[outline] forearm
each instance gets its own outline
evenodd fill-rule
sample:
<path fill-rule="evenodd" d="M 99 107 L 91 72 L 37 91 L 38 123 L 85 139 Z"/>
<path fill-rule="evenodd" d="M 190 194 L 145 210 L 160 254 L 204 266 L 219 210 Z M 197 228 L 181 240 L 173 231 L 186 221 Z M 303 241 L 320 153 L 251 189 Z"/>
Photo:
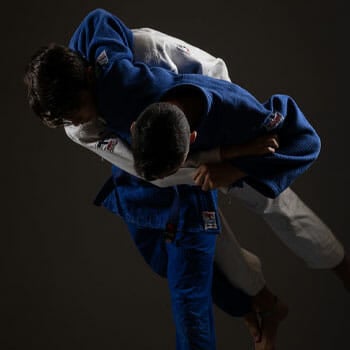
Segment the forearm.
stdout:
<path fill-rule="evenodd" d="M 186 164 L 197 167 L 205 163 L 217 163 L 228 160 L 231 160 L 235 158 L 247 156 L 261 155 L 274 153 L 279 147 L 278 138 L 277 134 L 267 134 L 256 138 L 251 141 L 245 143 L 233 145 L 227 145 L 219 147 L 205 151 L 201 151 L 191 154 Z"/>
<path fill-rule="evenodd" d="M 234 145 L 223 146 L 220 148 L 221 154 L 221 160 L 228 160 L 240 157 L 249 156 L 256 156 L 274 153 L 279 147 L 279 139 L 277 134 L 265 134 L 254 139 L 248 142 L 242 144 Z"/>
<path fill-rule="evenodd" d="M 220 156 L 221 160 L 226 160 L 238 157 L 244 155 L 244 154 L 242 151 L 242 147 L 239 145 L 232 145 L 228 146 L 224 146 L 220 147 Z"/>
<path fill-rule="evenodd" d="M 247 149 L 248 147 L 245 145 L 230 145 L 224 146 L 219 147 L 206 151 L 198 151 L 193 153 L 186 161 L 185 165 L 197 167 L 202 164 L 209 163 L 220 163 L 220 162 L 232 159 L 243 156 L 253 155 L 254 152 Z"/>
<path fill-rule="evenodd" d="M 197 186 L 201 186 L 202 190 L 206 191 L 221 187 L 225 188 L 226 187 L 230 186 L 246 177 L 246 173 L 240 169 L 234 166 L 228 162 L 221 162 L 223 163 L 202 164 L 196 171 L 194 178 L 195 183 Z"/>

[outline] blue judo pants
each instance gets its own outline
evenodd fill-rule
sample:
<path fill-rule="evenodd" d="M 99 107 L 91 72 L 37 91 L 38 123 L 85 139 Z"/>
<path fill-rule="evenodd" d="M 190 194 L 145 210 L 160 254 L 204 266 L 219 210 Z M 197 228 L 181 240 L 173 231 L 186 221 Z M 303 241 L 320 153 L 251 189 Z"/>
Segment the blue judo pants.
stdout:
<path fill-rule="evenodd" d="M 171 296 L 172 309 L 174 321 L 176 328 L 176 350 L 216 350 L 216 343 L 212 301 L 220 308 L 231 316 L 239 317 L 251 311 L 251 297 L 231 285 L 216 265 L 214 261 L 216 234 L 200 233 L 177 233 L 172 242 L 164 242 L 164 231 L 155 229 L 140 228 L 132 224 L 128 224 L 129 230 L 134 241 L 141 254 L 154 272 L 167 279 Z"/>

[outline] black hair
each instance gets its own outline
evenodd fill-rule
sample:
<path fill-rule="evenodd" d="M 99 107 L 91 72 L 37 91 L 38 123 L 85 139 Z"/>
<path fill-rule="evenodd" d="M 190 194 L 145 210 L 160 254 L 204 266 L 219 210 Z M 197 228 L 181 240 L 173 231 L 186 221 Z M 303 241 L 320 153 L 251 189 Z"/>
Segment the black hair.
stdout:
<path fill-rule="evenodd" d="M 177 170 L 182 164 L 188 152 L 190 143 L 190 127 L 187 119 L 183 111 L 172 103 L 161 102 L 152 104 L 143 111 L 135 122 L 135 126 L 132 133 L 132 148 L 134 159 L 134 166 L 137 173 L 147 180 L 153 180 L 167 175 L 171 172 Z"/>
<path fill-rule="evenodd" d="M 64 46 L 52 43 L 47 46 L 41 47 L 32 57 L 26 68 L 25 72 L 24 81 L 26 89 L 28 102 L 31 108 L 38 117 L 48 126 L 53 127 L 64 125 L 64 117 L 78 109 L 80 105 L 80 92 L 89 88 L 87 73 L 88 62 L 77 53 Z"/>

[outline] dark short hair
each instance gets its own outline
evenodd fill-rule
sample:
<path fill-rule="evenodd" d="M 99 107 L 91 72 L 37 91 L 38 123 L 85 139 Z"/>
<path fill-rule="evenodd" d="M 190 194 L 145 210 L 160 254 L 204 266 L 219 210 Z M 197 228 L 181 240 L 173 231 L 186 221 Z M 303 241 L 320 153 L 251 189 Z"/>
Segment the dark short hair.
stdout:
<path fill-rule="evenodd" d="M 183 111 L 172 103 L 161 102 L 152 104 L 143 111 L 136 121 L 132 136 L 132 148 L 134 159 L 134 166 L 137 174 L 148 180 L 153 180 L 162 177 L 179 168 L 182 164 L 188 152 L 190 143 L 190 127 L 187 119 Z"/>
<path fill-rule="evenodd" d="M 38 117 L 47 125 L 53 127 L 63 125 L 63 120 L 65 116 L 78 109 L 80 105 L 80 95 L 81 91 L 89 87 L 87 75 L 88 62 L 77 53 L 64 46 L 52 43 L 47 46 L 41 47 L 32 57 L 26 68 L 25 72 L 24 81 L 26 89 L 28 102 L 31 108 Z"/>

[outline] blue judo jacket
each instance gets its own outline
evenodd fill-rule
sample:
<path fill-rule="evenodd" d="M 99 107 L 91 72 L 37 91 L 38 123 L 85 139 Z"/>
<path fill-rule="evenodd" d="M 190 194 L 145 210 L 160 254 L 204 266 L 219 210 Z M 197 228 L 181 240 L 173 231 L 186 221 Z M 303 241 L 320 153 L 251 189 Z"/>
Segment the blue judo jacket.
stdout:
<path fill-rule="evenodd" d="M 109 128 L 126 141 L 130 141 L 130 125 L 148 105 L 159 100 L 167 92 L 182 85 L 192 85 L 201 90 L 207 101 L 207 111 L 198 130 L 198 137 L 192 148 L 194 150 L 205 150 L 223 144 L 233 144 L 251 140 L 264 133 L 279 132 L 281 143 L 280 148 L 274 154 L 256 157 L 243 157 L 234 161 L 237 166 L 247 173 L 247 182 L 268 197 L 275 197 L 285 189 L 301 174 L 306 171 L 319 154 L 320 148 L 320 139 L 297 105 L 288 95 L 274 95 L 262 104 L 246 90 L 232 83 L 196 74 L 176 74 L 159 67 L 150 67 L 140 62 L 134 62 L 132 50 L 133 44 L 132 32 L 115 16 L 103 10 L 95 10 L 85 18 L 74 34 L 70 42 L 70 48 L 78 52 L 90 62 L 95 63 L 98 71 L 96 90 L 100 112 L 107 121 Z"/>

